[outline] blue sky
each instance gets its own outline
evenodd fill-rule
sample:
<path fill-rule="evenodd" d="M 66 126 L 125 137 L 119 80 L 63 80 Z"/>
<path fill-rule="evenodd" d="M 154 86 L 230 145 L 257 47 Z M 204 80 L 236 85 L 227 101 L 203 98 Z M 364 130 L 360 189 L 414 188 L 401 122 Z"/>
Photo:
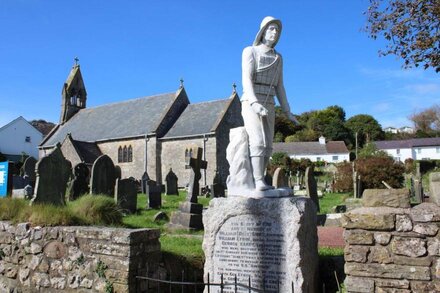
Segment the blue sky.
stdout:
<path fill-rule="evenodd" d="M 410 125 L 407 117 L 412 113 L 440 102 L 440 76 L 431 70 L 403 70 L 399 59 L 393 56 L 379 57 L 377 51 L 385 45 L 383 41 L 369 39 L 362 29 L 365 23 L 364 11 L 368 8 L 368 0 L 351 1 L 347 0 L 283 1 L 150 1 L 82 0 L 72 1 L 50 0 L 0 0 L 0 126 L 21 115 L 27 119 L 43 119 L 53 122 L 59 122 L 62 86 L 73 64 L 74 57 L 78 55 L 88 94 L 87 107 L 145 96 L 176 91 L 182 76 L 186 90 L 192 103 L 228 97 L 232 90 L 232 83 L 236 82 L 241 95 L 241 53 L 243 48 L 251 44 L 263 18 L 269 14 L 282 20 L 284 29 L 277 50 L 283 55 L 285 85 L 292 112 L 296 114 L 340 104 L 346 111 L 348 118 L 357 114 L 372 114 L 384 127 Z"/>

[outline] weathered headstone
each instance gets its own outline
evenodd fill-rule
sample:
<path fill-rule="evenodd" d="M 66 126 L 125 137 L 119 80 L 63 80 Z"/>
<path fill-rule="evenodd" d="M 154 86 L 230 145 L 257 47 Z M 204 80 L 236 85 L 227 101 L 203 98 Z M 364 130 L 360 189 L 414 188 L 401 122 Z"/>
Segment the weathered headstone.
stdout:
<path fill-rule="evenodd" d="M 160 208 L 162 205 L 161 196 L 162 190 L 162 186 L 160 185 L 155 185 L 151 184 L 153 185 L 148 185 L 148 208 L 155 208 L 153 209 Z"/>
<path fill-rule="evenodd" d="M 225 197 L 225 187 L 222 182 L 222 179 L 218 171 L 216 170 L 211 190 L 212 190 L 213 197 Z"/>
<path fill-rule="evenodd" d="M 108 195 L 114 197 L 114 189 L 115 185 L 116 175 L 115 167 L 110 157 L 106 155 L 102 155 L 97 158 L 93 164 L 92 169 L 90 183 L 91 187 L 90 188 L 90 194 L 103 194 Z"/>
<path fill-rule="evenodd" d="M 305 176 L 306 188 L 307 196 L 311 198 L 312 200 L 316 205 L 318 211 L 320 211 L 319 201 L 318 197 L 317 186 L 316 181 L 314 175 L 313 167 L 307 167 L 306 169 Z"/>
<path fill-rule="evenodd" d="M 142 174 L 141 183 L 141 189 L 142 193 L 147 194 L 148 192 L 148 182 L 150 179 L 147 172 L 144 172 L 143 176 Z"/>
<path fill-rule="evenodd" d="M 36 176 L 35 171 L 37 160 L 33 157 L 28 157 L 24 162 L 23 166 L 24 176 L 28 176 L 28 179 L 30 183 L 30 185 L 34 186 L 35 184 Z"/>
<path fill-rule="evenodd" d="M 135 180 L 130 178 L 126 179 L 116 179 L 115 190 L 115 201 L 118 205 L 124 212 L 135 213 L 137 208 L 137 188 Z"/>
<path fill-rule="evenodd" d="M 186 157 L 187 168 L 191 168 L 190 181 L 188 189 L 188 194 L 185 202 L 184 202 L 179 205 L 179 210 L 175 212 L 171 215 L 171 220 L 168 226 L 173 229 L 178 229 L 199 230 L 203 229 L 202 215 L 203 205 L 197 203 L 197 197 L 199 193 L 199 181 L 201 177 L 200 169 L 207 169 L 207 162 L 202 160 L 202 148 L 196 148 L 196 158 L 190 157 Z"/>
<path fill-rule="evenodd" d="M 414 178 L 413 178 L 412 182 L 414 191 L 414 196 L 416 203 L 422 203 L 424 200 L 424 193 L 421 179 L 418 177 Z"/>
<path fill-rule="evenodd" d="M 170 168 L 170 170 L 167 175 L 165 179 L 166 183 L 166 195 L 179 195 L 178 190 L 178 178 L 176 174 L 172 171 L 172 168 Z"/>
<path fill-rule="evenodd" d="M 440 205 L 440 172 L 431 172 L 429 176 L 429 186 L 430 188 L 429 201 L 438 205 Z"/>
<path fill-rule="evenodd" d="M 23 189 L 26 185 L 30 184 L 30 180 L 29 182 L 27 175 L 26 177 L 18 175 L 13 175 L 13 176 L 12 180 L 13 190 L 19 189 Z"/>
<path fill-rule="evenodd" d="M 167 221 L 169 220 L 169 218 L 165 212 L 161 211 L 157 213 L 153 216 L 153 220 L 154 222 Z"/>
<path fill-rule="evenodd" d="M 89 192 L 88 182 L 87 182 L 89 174 L 89 170 L 86 164 L 84 163 L 78 163 L 73 169 L 73 177 L 71 181 L 69 182 L 69 186 L 67 194 L 67 200 L 72 201 L 78 199 L 81 195 L 86 194 Z"/>
<path fill-rule="evenodd" d="M 65 205 L 65 195 L 67 183 L 71 175 L 71 165 L 70 161 L 66 160 L 61 151 L 59 143 L 53 151 L 47 156 L 40 159 L 36 165 L 36 175 L 37 175 L 34 195 L 31 202 L 34 203 L 47 203 L 57 205 Z"/>
<path fill-rule="evenodd" d="M 273 186 L 276 188 L 284 188 L 288 187 L 288 184 L 286 175 L 284 169 L 280 168 L 277 168 L 274 173 L 273 178 Z"/>
<path fill-rule="evenodd" d="M 362 202 L 364 207 L 377 207 L 384 206 L 398 208 L 410 208 L 410 194 L 407 188 L 403 188 L 401 189 L 367 189 L 363 191 Z"/>

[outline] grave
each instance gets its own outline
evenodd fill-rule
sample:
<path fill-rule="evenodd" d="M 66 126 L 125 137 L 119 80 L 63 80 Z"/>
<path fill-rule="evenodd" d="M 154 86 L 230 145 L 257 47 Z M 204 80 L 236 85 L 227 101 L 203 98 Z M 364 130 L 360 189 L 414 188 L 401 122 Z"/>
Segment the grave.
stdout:
<path fill-rule="evenodd" d="M 411 196 L 414 197 L 416 203 L 422 203 L 424 200 L 424 192 L 422 184 L 420 177 L 415 176 L 417 177 L 411 177 Z"/>
<path fill-rule="evenodd" d="M 97 158 L 93 164 L 91 173 L 90 186 L 90 194 L 104 194 L 113 197 L 114 195 L 114 191 L 116 176 L 116 171 L 113 162 L 109 156 L 105 155 L 101 155 L 101 156 Z"/>
<path fill-rule="evenodd" d="M 115 186 L 115 201 L 121 209 L 125 212 L 131 213 L 135 213 L 137 208 L 137 190 L 136 181 L 131 178 L 125 179 L 121 179 L 117 178 Z"/>
<path fill-rule="evenodd" d="M 156 185 L 150 184 L 152 185 L 148 185 L 148 208 L 151 208 L 156 209 L 161 207 L 161 200 L 162 186 L 158 185 Z"/>
<path fill-rule="evenodd" d="M 429 184 L 430 190 L 429 201 L 438 205 L 440 205 L 440 172 L 433 172 L 429 174 Z"/>
<path fill-rule="evenodd" d="M 317 208 L 318 211 L 320 211 L 318 195 L 316 180 L 315 180 L 313 168 L 314 167 L 307 167 L 306 169 L 305 176 L 306 190 L 307 196 L 310 197 L 315 204 Z"/>
<path fill-rule="evenodd" d="M 62 154 L 59 143 L 54 150 L 47 156 L 40 159 L 36 165 L 36 181 L 34 194 L 31 203 L 47 203 L 57 205 L 65 205 L 65 195 L 67 183 L 71 175 L 71 165 L 70 161 L 66 160 Z"/>
<path fill-rule="evenodd" d="M 82 195 L 89 193 L 89 189 L 87 180 L 89 176 L 89 170 L 86 164 L 84 163 L 78 163 L 73 169 L 73 177 L 71 181 L 69 182 L 69 186 L 67 194 L 67 199 L 68 201 L 72 201 L 77 199 Z"/>
<path fill-rule="evenodd" d="M 216 169 L 211 189 L 213 197 L 225 197 L 225 189 L 226 189 L 222 182 L 222 179 L 220 175 Z"/>
<path fill-rule="evenodd" d="M 31 186 L 33 187 L 35 186 L 36 176 L 35 172 L 37 160 L 33 157 L 27 157 L 22 167 L 23 171 L 24 174 L 22 175 L 27 176 Z"/>
<path fill-rule="evenodd" d="M 284 169 L 280 168 L 277 168 L 274 173 L 273 180 L 273 186 L 276 188 L 288 188 L 288 184 L 286 175 Z"/>
<path fill-rule="evenodd" d="M 191 157 L 186 157 L 187 168 L 191 168 L 190 179 L 186 201 L 181 203 L 179 206 L 179 211 L 173 212 L 169 226 L 170 228 L 175 229 L 200 230 L 203 229 L 202 215 L 203 207 L 202 205 L 198 203 L 197 197 L 199 193 L 199 181 L 201 177 L 200 169 L 207 169 L 207 162 L 202 160 L 202 148 L 196 148 L 196 154 L 197 154 L 195 158 Z"/>
<path fill-rule="evenodd" d="M 167 175 L 165 179 L 166 183 L 166 195 L 179 195 L 178 188 L 178 178 L 176 174 L 172 171 L 172 168 L 170 168 L 170 170 Z"/>

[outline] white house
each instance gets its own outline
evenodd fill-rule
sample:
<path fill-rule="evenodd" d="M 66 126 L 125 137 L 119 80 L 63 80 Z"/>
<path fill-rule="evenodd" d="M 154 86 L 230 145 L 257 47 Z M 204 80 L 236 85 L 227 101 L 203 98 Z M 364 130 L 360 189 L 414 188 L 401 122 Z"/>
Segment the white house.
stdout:
<path fill-rule="evenodd" d="M 27 120 L 20 116 L 7 124 L 0 128 L 0 152 L 6 156 L 10 160 L 14 161 L 20 158 L 23 152 L 24 153 L 37 159 L 38 159 L 38 146 L 43 138 L 43 134 L 30 124 Z"/>
<path fill-rule="evenodd" d="M 400 131 L 396 128 L 394 127 L 387 127 L 382 130 L 385 132 L 387 132 L 396 134 Z"/>
<path fill-rule="evenodd" d="M 309 159 L 313 162 L 320 161 L 324 161 L 330 163 L 337 163 L 345 161 L 349 161 L 349 152 L 344 142 L 342 141 L 328 141 L 327 143 L 324 137 L 320 137 L 319 141 L 311 142 L 301 142 L 279 143 L 274 143 L 273 148 L 273 152 L 282 152 L 287 153 L 290 158 L 297 159 Z"/>
<path fill-rule="evenodd" d="M 415 132 L 415 129 L 411 127 L 407 126 L 402 126 L 404 127 L 399 128 L 399 132 L 402 133 L 407 133 L 411 134 Z"/>
<path fill-rule="evenodd" d="M 415 139 L 401 140 L 379 141 L 375 142 L 377 149 L 385 151 L 397 161 L 403 162 L 409 158 L 416 160 L 431 159 L 440 159 L 440 137 L 436 137 L 434 138 L 423 138 Z"/>

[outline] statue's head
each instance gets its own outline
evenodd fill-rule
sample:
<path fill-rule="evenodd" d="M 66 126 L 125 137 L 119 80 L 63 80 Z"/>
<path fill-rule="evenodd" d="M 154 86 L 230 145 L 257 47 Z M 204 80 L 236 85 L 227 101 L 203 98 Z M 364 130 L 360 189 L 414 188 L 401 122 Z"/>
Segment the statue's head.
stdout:
<path fill-rule="evenodd" d="M 265 42 L 265 40 L 269 40 L 269 42 L 273 44 L 270 45 L 274 48 L 277 43 L 280 37 L 282 29 L 282 26 L 281 21 L 270 16 L 266 16 L 262 21 L 260 25 L 260 29 L 256 36 L 256 37 L 253 44 L 255 46 Z M 275 39 L 271 41 L 270 40 L 272 37 L 276 38 Z"/>

